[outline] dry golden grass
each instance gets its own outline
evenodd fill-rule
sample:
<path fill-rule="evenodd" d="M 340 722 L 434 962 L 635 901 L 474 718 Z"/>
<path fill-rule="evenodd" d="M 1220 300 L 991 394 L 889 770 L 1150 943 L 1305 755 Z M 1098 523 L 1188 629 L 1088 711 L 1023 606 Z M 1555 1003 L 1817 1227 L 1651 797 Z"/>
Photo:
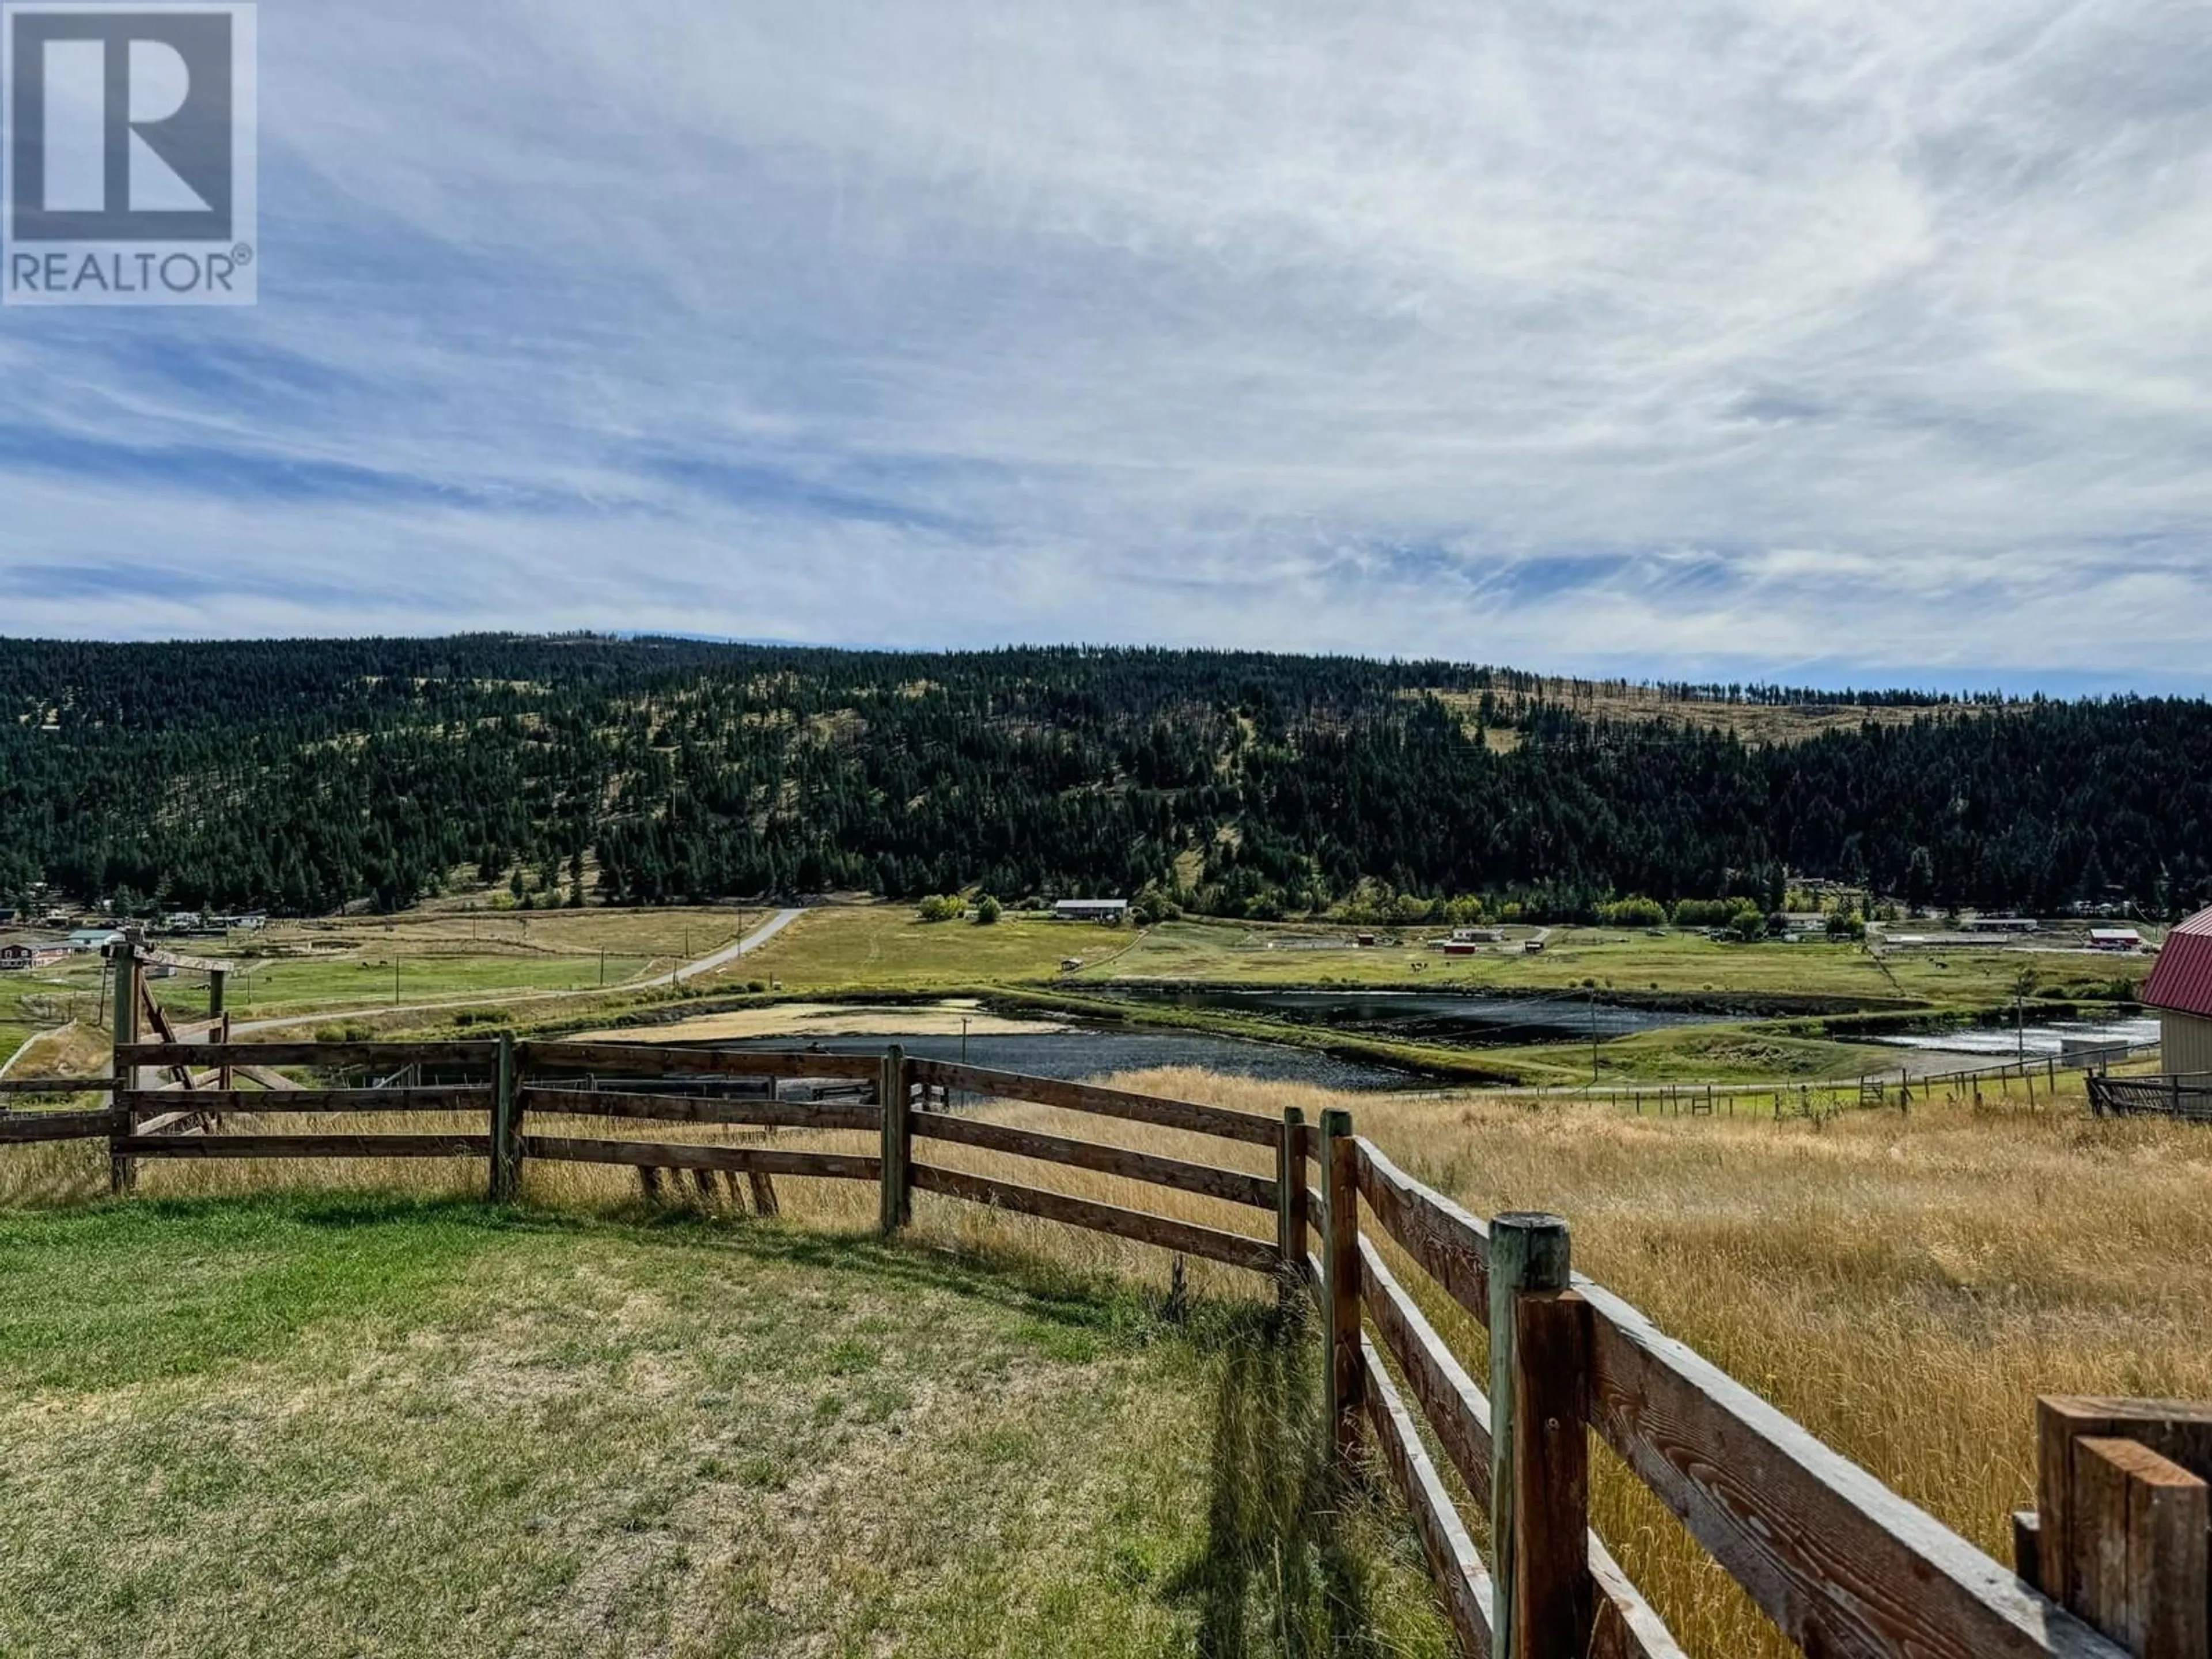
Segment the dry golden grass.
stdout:
<path fill-rule="evenodd" d="M 2055 1391 L 2212 1398 L 2212 1133 L 2183 1125 L 2097 1122 L 2068 1093 L 2057 1110 L 1982 1110 L 1944 1102 L 1814 1122 L 1635 1117 L 1598 1107 L 1471 1096 L 1346 1096 L 1182 1070 L 1117 1079 L 1122 1086 L 1267 1113 L 1338 1105 L 1408 1171 L 1482 1215 L 1509 1208 L 1552 1208 L 1571 1221 L 1577 1265 L 1892 1486 L 2002 1559 L 2008 1514 L 2032 1496 L 2033 1397 Z M 1692 1652 L 1780 1656 L 1791 1650 L 1631 1476 L 1602 1457 L 1594 1496 L 1599 1528 Z M 1168 1264 L 1156 1249 L 920 1194 L 915 1231 L 923 1239 L 1015 1253 L 1162 1283 Z M 920 1158 L 1267 1237 L 1273 1215 L 1125 1181 L 925 1141 Z M 149 1169 L 148 1192 L 205 1192 L 307 1182 L 481 1187 L 481 1165 L 188 1165 Z M 1267 1174 L 1266 1150 L 1028 1104 L 986 1106 L 997 1121 Z M 0 1203 L 93 1191 L 105 1168 L 96 1148 L 28 1150 L 0 1164 Z M 786 1217 L 800 1224 L 864 1229 L 876 1206 L 870 1185 L 779 1180 Z M 588 1206 L 636 1194 L 632 1171 L 538 1164 L 527 1176 L 532 1200 Z M 1401 1276 L 1480 1376 L 1482 1334 L 1401 1259 Z M 1249 1274 L 1192 1263 L 1194 1287 L 1249 1295 Z M 867 1137 L 784 1134 L 776 1144 L 866 1148 Z M 578 1121 L 567 1133 L 635 1136 L 641 1126 Z"/>
<path fill-rule="evenodd" d="M 1625 1117 L 1607 1109 L 1469 1097 L 1342 1097 L 1191 1073 L 1158 1073 L 1122 1083 L 1257 1111 L 1339 1104 L 1407 1170 L 1478 1212 L 1551 1208 L 1571 1219 L 1577 1266 L 1889 1485 L 2001 1559 L 2008 1554 L 2008 1515 L 2033 1498 L 2033 1400 L 2044 1392 L 2212 1398 L 2212 1133 L 2184 1125 L 2098 1122 L 2074 1107 L 2033 1114 L 1948 1105 L 1848 1115 L 1825 1123 Z M 1632 1477 L 1601 1458 L 1594 1499 L 1600 1531 L 1693 1653 L 1778 1656 L 1793 1651 Z M 1482 1334 L 1399 1255 L 1395 1263 L 1455 1348 L 1483 1375 Z"/>

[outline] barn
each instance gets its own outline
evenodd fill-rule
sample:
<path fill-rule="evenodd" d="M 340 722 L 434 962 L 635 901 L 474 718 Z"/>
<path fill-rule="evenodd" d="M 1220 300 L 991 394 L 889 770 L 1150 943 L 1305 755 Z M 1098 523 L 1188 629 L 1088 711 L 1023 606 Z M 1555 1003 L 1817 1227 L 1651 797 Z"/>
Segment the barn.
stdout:
<path fill-rule="evenodd" d="M 2172 1075 L 2212 1073 L 2212 909 L 2204 910 L 2171 932 L 2142 995 L 2146 1005 L 2158 1011 L 2161 1025 L 2164 1069 Z"/>

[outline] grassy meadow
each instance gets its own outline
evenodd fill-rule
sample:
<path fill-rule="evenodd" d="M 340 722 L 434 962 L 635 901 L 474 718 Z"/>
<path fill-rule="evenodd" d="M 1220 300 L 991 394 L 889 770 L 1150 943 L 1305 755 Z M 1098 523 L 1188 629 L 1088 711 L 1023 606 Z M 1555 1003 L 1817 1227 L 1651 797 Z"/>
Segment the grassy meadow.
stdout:
<path fill-rule="evenodd" d="M 1371 1503 L 1354 1501 L 1316 1547 L 1283 1516 L 1305 1495 L 1285 1474 L 1316 1466 L 1306 1377 L 1316 1350 L 1255 1304 L 1205 1304 L 1170 1319 L 1157 1297 L 1041 1259 L 980 1261 L 946 1247 L 886 1248 L 832 1226 L 781 1227 L 709 1212 L 494 1210 L 432 1194 L 264 1194 L 0 1212 L 0 1652 L 46 1656 L 663 1655 L 1143 1655 L 1257 1652 L 1271 1618 L 1374 1640 L 1373 1652 L 1443 1657 L 1443 1637 L 1400 1527 Z M 1272 1568 L 1317 1561 L 1295 1596 Z"/>
<path fill-rule="evenodd" d="M 1374 947 L 1325 951 L 1269 948 L 1294 936 L 1345 937 L 1351 929 L 1182 921 L 1147 928 L 1127 952 L 1074 978 L 1187 979 L 1257 985 L 1417 986 L 1427 990 L 1555 991 L 1595 986 L 1600 990 L 1846 999 L 1874 1006 L 1913 1001 L 1978 1006 L 2007 1002 L 2024 967 L 2043 985 L 2105 984 L 2118 971 L 2142 975 L 2143 963 L 2087 957 L 2082 951 L 1990 946 L 1956 950 L 1897 951 L 1879 957 L 1856 943 L 1723 943 L 1689 933 L 1565 927 L 1548 929 L 1544 951 L 1532 955 L 1524 946 L 1540 930 L 1513 927 L 1504 945 L 1484 945 L 1473 957 L 1444 957 L 1431 942 L 1449 930 L 1430 925 L 1380 931 Z"/>

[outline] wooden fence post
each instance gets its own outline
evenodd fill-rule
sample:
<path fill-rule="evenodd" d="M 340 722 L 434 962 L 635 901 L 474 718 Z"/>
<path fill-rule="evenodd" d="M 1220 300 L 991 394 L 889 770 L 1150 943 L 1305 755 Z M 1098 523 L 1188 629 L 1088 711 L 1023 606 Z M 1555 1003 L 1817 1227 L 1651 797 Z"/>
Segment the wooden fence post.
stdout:
<path fill-rule="evenodd" d="M 1591 1338 L 1588 1308 L 1571 1285 L 1570 1234 L 1565 1220 L 1553 1214 L 1507 1213 L 1491 1223 L 1489 1264 L 1492 1433 L 1493 1654 L 1496 1659 L 1580 1659 L 1589 1651 L 1596 1596 L 1588 1566 L 1588 1422 Z"/>
<path fill-rule="evenodd" d="M 1326 1352 L 1326 1402 L 1334 1464 L 1340 1473 L 1348 1473 L 1358 1446 L 1359 1419 L 1364 1400 L 1358 1199 L 1352 1114 L 1343 1109 L 1331 1108 L 1323 1109 L 1320 1127 L 1325 1198 L 1323 1255 Z"/>
<path fill-rule="evenodd" d="M 908 1224 L 911 1218 L 911 1190 L 910 1169 L 911 1138 L 904 1055 L 902 1045 L 892 1044 L 883 1057 L 879 1091 L 882 1103 L 881 1178 L 879 1222 L 882 1236 L 890 1237 Z"/>
<path fill-rule="evenodd" d="M 1278 1246 L 1286 1272 L 1295 1282 L 1303 1283 L 1306 1274 L 1309 1200 L 1306 1161 L 1303 1148 L 1304 1114 L 1299 1108 L 1285 1108 L 1277 1160 Z"/>
<path fill-rule="evenodd" d="M 518 1084 L 515 1048 L 512 1032 L 502 1031 L 499 1036 L 493 1095 L 489 1189 L 490 1202 L 508 1204 L 518 1196 L 520 1186 L 520 1138 L 518 1119 Z"/>
<path fill-rule="evenodd" d="M 112 966 L 112 1036 L 118 1057 L 110 1062 L 116 1093 L 112 1104 L 122 1110 L 111 1139 L 111 1194 L 122 1194 L 136 1188 L 136 1159 L 120 1152 L 120 1139 L 136 1132 L 137 1113 L 125 1105 L 125 1095 L 139 1088 L 138 1067 L 121 1063 L 118 1051 L 139 1040 L 140 979 L 136 946 L 126 941 L 105 947 Z"/>
<path fill-rule="evenodd" d="M 2212 1406 L 2087 1397 L 2049 1397 L 2039 1401 L 2038 1513 L 2015 1517 L 2015 1550 L 2022 1577 L 2141 1659 L 2205 1659 L 2212 1648 L 2212 1584 L 2207 1541 L 2212 1519 Z"/>

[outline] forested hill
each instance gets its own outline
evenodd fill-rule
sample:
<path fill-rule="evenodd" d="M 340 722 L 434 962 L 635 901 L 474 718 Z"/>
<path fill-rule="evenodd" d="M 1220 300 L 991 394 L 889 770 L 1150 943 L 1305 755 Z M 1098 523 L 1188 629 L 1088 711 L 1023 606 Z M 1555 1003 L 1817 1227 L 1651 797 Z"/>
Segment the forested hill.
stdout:
<path fill-rule="evenodd" d="M 1514 895 L 1565 916 L 1611 896 L 1760 896 L 1790 872 L 1869 882 L 1917 900 L 2010 908 L 2121 897 L 2169 915 L 2212 897 L 2212 705 L 2171 699 L 1960 707 L 1895 693 L 1829 698 L 1798 741 L 1712 717 L 1715 708 L 1775 708 L 1816 694 L 1684 686 L 1618 700 L 1501 669 L 1224 653 L 1031 649 L 953 654 L 854 653 L 647 640 L 478 636 L 433 640 L 120 645 L 0 641 L 0 903 L 45 883 L 76 899 L 316 912 L 361 899 L 394 908 L 461 879 L 526 878 L 529 890 L 640 901 L 860 888 L 900 896 L 979 885 L 1005 897 L 1157 888 L 1206 909 L 1255 915 L 1318 908 L 1368 879 L 1422 896 Z"/>

